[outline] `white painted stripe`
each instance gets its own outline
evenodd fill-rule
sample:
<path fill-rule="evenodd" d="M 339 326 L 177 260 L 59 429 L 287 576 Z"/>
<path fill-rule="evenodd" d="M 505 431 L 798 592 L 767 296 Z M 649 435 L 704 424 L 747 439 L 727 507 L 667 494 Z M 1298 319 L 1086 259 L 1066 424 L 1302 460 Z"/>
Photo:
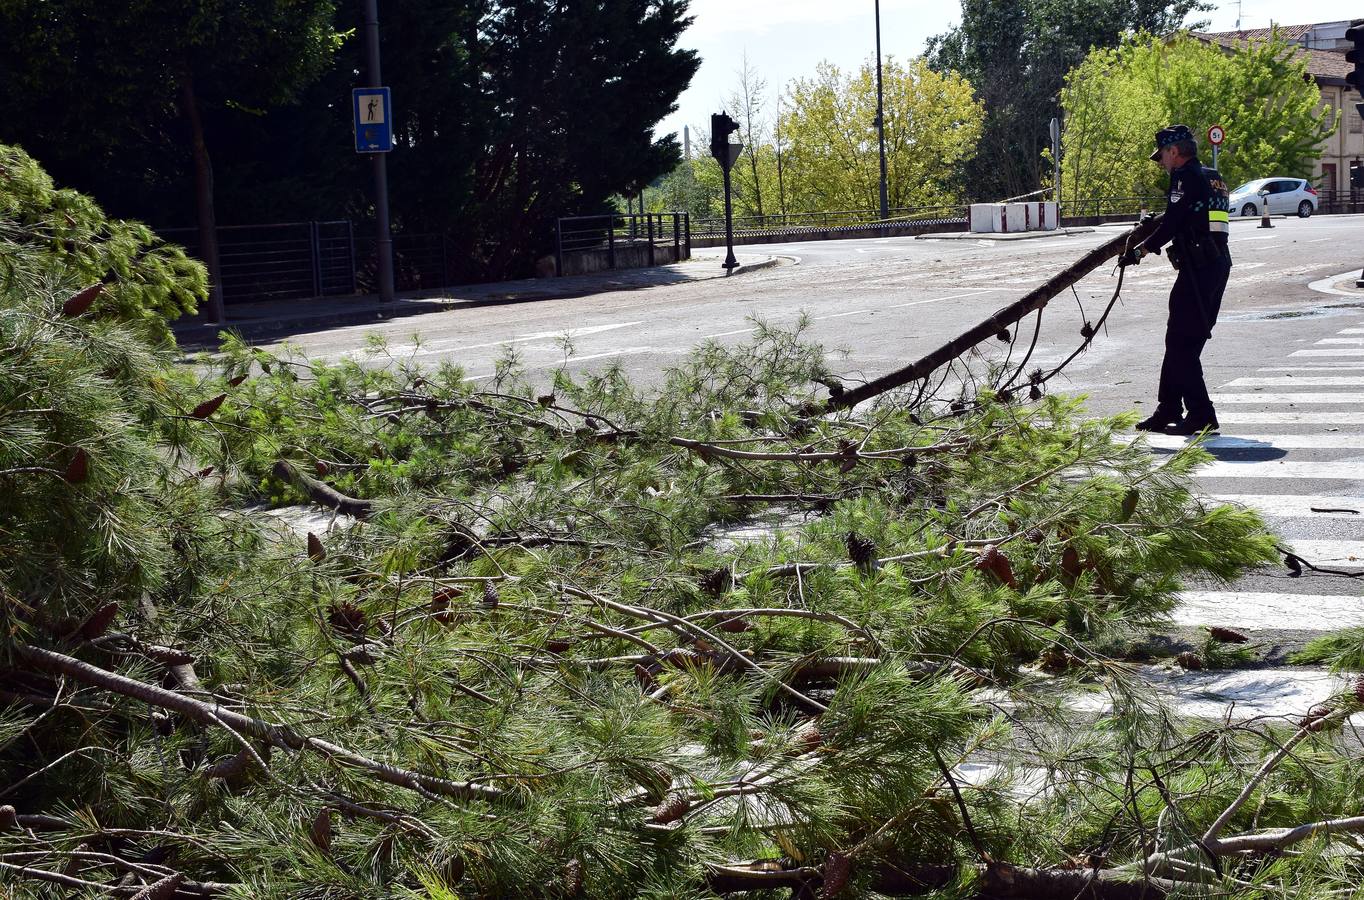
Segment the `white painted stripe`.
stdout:
<path fill-rule="evenodd" d="M 1351 327 L 1351 328 L 1342 329 L 1338 334 L 1357 334 L 1364 335 L 1364 328 Z"/>
<path fill-rule="evenodd" d="M 1217 625 L 1231 628 L 1256 629 L 1334 630 L 1364 624 L 1364 597 L 1260 592 L 1216 591 L 1187 591 L 1180 594 L 1181 605 L 1173 612 L 1174 624 L 1182 626 Z"/>
<path fill-rule="evenodd" d="M 1266 717 L 1282 717 L 1296 720 L 1317 704 L 1340 692 L 1352 683 L 1352 677 L 1335 675 L 1319 670 L 1267 669 L 1186 672 L 1174 667 L 1140 666 L 1134 673 L 1152 687 L 1160 697 L 1183 715 L 1212 720 L 1230 718 L 1238 721 Z M 1086 712 L 1104 712 L 1111 708 L 1112 702 L 1108 694 L 1101 691 L 1075 697 L 1066 703 L 1069 708 Z M 1357 714 L 1351 722 L 1362 718 Z"/>
<path fill-rule="evenodd" d="M 1364 419 L 1364 413 L 1357 411 L 1340 412 L 1328 411 L 1276 412 L 1227 410 L 1216 413 L 1221 425 L 1238 424 L 1271 424 L 1276 425 L 1291 424 L 1314 425 L 1359 425 Z"/>
<path fill-rule="evenodd" d="M 1223 503 L 1237 504 L 1251 508 L 1270 518 L 1333 518 L 1364 522 L 1364 496 L 1347 496 L 1280 494 L 1212 494 L 1209 499 Z M 1357 512 L 1328 512 L 1312 511 L 1316 510 L 1354 510 Z"/>
<path fill-rule="evenodd" d="M 1322 345 L 1348 345 L 1357 346 L 1364 345 L 1364 338 L 1350 338 L 1332 337 L 1319 340 L 1315 344 Z"/>
<path fill-rule="evenodd" d="M 1334 356 L 1345 357 L 1364 356 L 1364 348 L 1336 348 L 1332 349 L 1306 349 L 1294 351 L 1288 355 L 1291 357 L 1330 357 Z"/>
<path fill-rule="evenodd" d="M 1309 462 L 1286 460 L 1243 462 L 1216 460 L 1198 469 L 1196 473 L 1199 478 L 1284 478 L 1364 480 L 1364 460 L 1313 461 Z"/>
<path fill-rule="evenodd" d="M 1235 379 L 1222 387 L 1228 388 L 1237 387 L 1351 387 L 1364 386 L 1364 376 L 1290 376 L 1260 377 L 1244 377 Z"/>
<path fill-rule="evenodd" d="M 555 331 L 547 331 L 523 335 L 517 335 L 498 341 L 451 347 L 435 350 L 449 344 L 457 344 L 462 338 L 422 341 L 418 352 L 412 355 L 429 355 L 434 352 L 451 353 L 467 350 L 488 348 L 517 343 L 580 337 L 644 324 L 643 320 L 577 328 L 566 328 Z M 402 345 L 390 348 L 390 353 L 396 356 L 409 350 L 418 349 L 416 345 Z"/>
<path fill-rule="evenodd" d="M 1267 393 L 1237 393 L 1212 395 L 1213 404 L 1248 404 L 1255 403 L 1278 404 L 1364 404 L 1364 393 L 1346 392 L 1313 392 Z M 1364 420 L 1364 412 L 1360 412 L 1360 418 Z"/>
<path fill-rule="evenodd" d="M 1288 366 L 1271 366 L 1259 368 L 1255 371 L 1264 372 L 1276 371 L 1295 372 L 1337 372 L 1364 371 L 1364 361 L 1323 361 L 1314 365 Z"/>
<path fill-rule="evenodd" d="M 1355 568 L 1364 567 L 1364 541 L 1322 540 L 1295 540 L 1290 542 L 1294 552 L 1309 562 L 1321 566 Z"/>
<path fill-rule="evenodd" d="M 1322 434 L 1250 435 L 1214 435 L 1204 439 L 1201 445 L 1209 449 L 1355 449 L 1364 450 L 1364 433 L 1344 432 L 1333 432 Z M 1194 439 L 1170 435 L 1152 434 L 1147 436 L 1149 445 L 1157 448 L 1177 450 L 1189 445 Z"/>

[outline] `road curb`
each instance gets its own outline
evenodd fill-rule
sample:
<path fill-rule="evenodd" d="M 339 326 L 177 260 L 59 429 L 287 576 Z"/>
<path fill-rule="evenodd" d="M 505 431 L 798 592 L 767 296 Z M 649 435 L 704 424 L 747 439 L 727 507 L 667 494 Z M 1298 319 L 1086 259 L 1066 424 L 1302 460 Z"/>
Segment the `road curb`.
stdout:
<path fill-rule="evenodd" d="M 351 309 L 334 310 L 329 312 L 233 321 L 223 324 L 185 324 L 171 327 L 178 344 L 184 350 L 216 349 L 220 345 L 219 332 L 232 331 L 249 340 L 258 341 L 286 338 L 290 335 L 358 325 L 375 324 L 395 319 L 441 312 L 552 300 L 573 299 L 611 292 L 640 290 L 660 285 L 614 282 L 589 286 L 556 289 L 547 286 L 467 298 L 401 298 L 388 305 L 370 301 Z M 798 260 L 788 257 L 772 256 L 738 266 L 729 273 L 718 272 L 676 283 L 703 282 L 787 264 L 798 264 Z"/>

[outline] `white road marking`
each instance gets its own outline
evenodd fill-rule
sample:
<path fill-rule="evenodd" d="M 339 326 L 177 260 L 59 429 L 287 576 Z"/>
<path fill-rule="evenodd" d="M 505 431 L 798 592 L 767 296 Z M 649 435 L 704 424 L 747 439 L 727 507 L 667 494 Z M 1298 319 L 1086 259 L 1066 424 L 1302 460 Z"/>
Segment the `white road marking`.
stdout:
<path fill-rule="evenodd" d="M 1323 238 L 1319 239 L 1315 239 L 1301 242 L 1304 243 L 1314 243 L 1328 241 L 1337 240 L 1334 238 Z"/>
<path fill-rule="evenodd" d="M 1175 624 L 1183 626 L 1215 625 L 1232 628 L 1251 629 L 1329 630 L 1364 625 L 1364 597 L 1351 596 L 1225 591 L 1185 591 L 1180 594 L 1181 605 L 1172 613 Z"/>
<path fill-rule="evenodd" d="M 1277 412 L 1227 410 L 1216 413 L 1221 425 L 1234 424 L 1272 424 L 1276 425 L 1289 424 L 1318 425 L 1359 425 L 1364 418 L 1364 413 L 1357 411 L 1348 411 L 1344 412 L 1328 411 Z"/>
<path fill-rule="evenodd" d="M 571 328 L 515 336 L 501 340 L 477 344 L 448 347 L 440 346 L 457 343 L 461 338 L 427 341 L 423 341 L 418 345 L 404 345 L 398 348 L 391 348 L 390 352 L 395 356 L 402 352 L 412 351 L 411 355 L 418 356 L 432 355 L 436 353 L 455 353 L 467 350 L 491 348 L 509 344 L 516 344 L 563 338 L 571 339 L 618 329 L 644 324 L 643 320 L 579 328 Z"/>
<path fill-rule="evenodd" d="M 973 289 L 945 296 L 915 301 L 883 307 L 885 309 L 898 309 L 956 299 L 960 299 L 985 293 L 989 293 L 998 289 L 990 288 L 985 289 Z"/>
<path fill-rule="evenodd" d="M 1315 343 L 1319 345 L 1325 344 L 1328 345 L 1350 345 L 1355 346 L 1364 345 L 1364 338 L 1347 338 L 1333 337 L 1319 340 Z"/>
<path fill-rule="evenodd" d="M 1305 372 L 1344 371 L 1364 370 L 1364 361 L 1323 361 L 1313 365 L 1289 366 L 1274 366 L 1262 367 L 1256 370 L 1261 372 L 1276 371 L 1298 371 Z"/>
<path fill-rule="evenodd" d="M 1210 499 L 1223 503 L 1231 503 L 1254 509 L 1269 518 L 1315 518 L 1322 517 L 1364 522 L 1364 496 L 1339 496 L 1283 494 L 1212 494 Z M 1354 510 L 1357 512 L 1328 512 L 1312 511 L 1317 510 Z"/>
<path fill-rule="evenodd" d="M 1313 461 L 1274 460 L 1268 461 L 1242 461 L 1216 460 L 1196 470 L 1196 476 L 1200 479 L 1208 478 L 1313 479 L 1334 479 L 1364 481 L 1364 459 L 1358 460 Z"/>
<path fill-rule="evenodd" d="M 1364 386 L 1364 376 L 1281 376 L 1277 377 L 1244 377 L 1235 379 L 1223 386 L 1227 388 L 1236 387 L 1290 387 L 1294 386 L 1315 387 L 1333 387 Z"/>
<path fill-rule="evenodd" d="M 1338 333 L 1342 334 L 1364 334 L 1364 328 L 1352 327 L 1343 329 Z"/>
<path fill-rule="evenodd" d="M 1288 355 L 1291 357 L 1349 357 L 1364 356 L 1364 348 L 1333 348 L 1329 349 L 1305 349 L 1294 351 Z"/>
<path fill-rule="evenodd" d="M 1253 403 L 1276 404 L 1364 404 L 1364 393 L 1348 392 L 1312 392 L 1298 393 L 1233 393 L 1212 395 L 1213 404 L 1248 404 Z M 1359 418 L 1364 420 L 1364 411 L 1360 411 Z"/>
<path fill-rule="evenodd" d="M 1323 434 L 1249 435 L 1214 435 L 1202 441 L 1202 446 L 1211 449 L 1257 449 L 1261 448 L 1298 449 L 1358 449 L 1364 451 L 1364 433 L 1336 432 Z M 1147 436 L 1150 446 L 1165 449 L 1181 449 L 1191 443 L 1191 439 L 1172 435 L 1152 434 Z"/>
<path fill-rule="evenodd" d="M 1265 717 L 1280 717 L 1296 720 L 1314 706 L 1341 692 L 1352 683 L 1352 676 L 1333 675 L 1322 670 L 1262 669 L 1185 672 L 1173 667 L 1141 666 L 1134 674 L 1151 686 L 1162 699 L 1182 715 L 1211 720 L 1231 719 L 1237 721 Z M 1074 697 L 1066 703 L 1069 708 L 1083 712 L 1103 713 L 1112 708 L 1112 700 L 1107 692 L 1098 691 Z M 1352 724 L 1364 717 L 1357 714 L 1350 719 Z"/>
<path fill-rule="evenodd" d="M 1356 568 L 1364 566 L 1364 541 L 1324 540 L 1295 540 L 1290 542 L 1293 551 L 1305 560 L 1319 566 Z"/>
<path fill-rule="evenodd" d="M 566 364 L 583 362 L 598 359 L 652 352 L 659 349 L 651 346 L 622 348 L 600 353 L 581 356 L 573 356 L 566 359 Z"/>
<path fill-rule="evenodd" d="M 820 321 L 874 312 L 872 309 L 859 309 L 837 313 L 811 317 L 815 321 Z"/>

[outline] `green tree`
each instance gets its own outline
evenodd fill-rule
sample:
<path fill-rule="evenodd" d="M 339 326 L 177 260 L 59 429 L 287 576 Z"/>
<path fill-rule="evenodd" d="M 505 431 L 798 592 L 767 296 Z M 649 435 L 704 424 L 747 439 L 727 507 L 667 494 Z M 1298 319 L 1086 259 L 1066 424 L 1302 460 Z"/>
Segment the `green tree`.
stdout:
<path fill-rule="evenodd" d="M 143 0 L 111 4 L 94 0 L 0 0 L 0 80 L 7 85 L 6 114 L 0 118 L 0 139 L 18 143 L 63 174 L 70 169 L 83 170 L 89 180 L 127 179 L 135 185 L 139 166 L 191 159 L 200 254 L 211 276 L 210 316 L 223 320 L 215 223 L 214 171 L 205 111 L 227 107 L 246 117 L 289 100 L 326 67 L 339 40 L 332 27 L 335 0 L 209 0 L 172 4 Z"/>
<path fill-rule="evenodd" d="M 974 87 L 988 113 L 977 156 L 963 169 L 963 183 L 972 198 L 992 201 L 1038 189 L 1044 176 L 1041 153 L 1049 144 L 1048 127 L 1051 118 L 1060 114 L 1059 95 L 1066 73 L 1083 60 L 1092 47 L 1114 47 L 1125 33 L 1142 30 L 1162 35 L 1180 26 L 1190 13 L 1212 8 L 1199 0 L 961 0 L 962 24 L 929 40 L 927 56 L 935 70 L 960 72 Z"/>
<path fill-rule="evenodd" d="M 798 79 L 789 86 L 781 120 L 785 192 L 792 211 L 815 211 L 877 208 L 879 204 L 879 161 L 875 126 L 876 96 L 874 66 L 868 62 L 855 74 L 847 74 L 828 62 L 820 64 L 813 79 Z M 887 57 L 883 67 L 885 129 L 890 205 L 896 207 L 936 204 L 953 201 L 956 171 L 975 154 L 984 116 L 981 104 L 972 98 L 971 86 L 959 75 L 937 73 L 918 57 L 904 64 Z"/>
<path fill-rule="evenodd" d="M 1185 35 L 1169 40 L 1141 34 L 1124 41 L 1121 47 L 1095 50 L 1069 74 L 1061 97 L 1066 116 L 1062 147 L 1062 181 L 1067 197 L 1153 195 L 1164 190 L 1165 174 L 1147 160 L 1154 131 L 1173 121 L 1188 124 L 1198 136 L 1214 123 L 1224 126 L 1228 136 L 1219 153 L 1219 168 L 1229 185 L 1270 174 L 1309 177 L 1317 147 L 1338 127 L 1338 113 L 1319 109 L 1320 91 L 1307 75 L 1305 62 L 1295 56 L 1293 48 L 1277 36 L 1229 51 Z"/>

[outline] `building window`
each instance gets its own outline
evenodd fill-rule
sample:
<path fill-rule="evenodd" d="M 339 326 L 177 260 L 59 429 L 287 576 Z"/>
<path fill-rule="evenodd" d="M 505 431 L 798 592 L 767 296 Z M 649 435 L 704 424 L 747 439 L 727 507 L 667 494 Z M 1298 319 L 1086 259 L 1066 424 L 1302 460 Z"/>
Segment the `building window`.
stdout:
<path fill-rule="evenodd" d="M 1355 104 L 1351 102 L 1346 102 L 1346 112 L 1347 128 L 1349 133 L 1364 133 L 1364 122 Z"/>

